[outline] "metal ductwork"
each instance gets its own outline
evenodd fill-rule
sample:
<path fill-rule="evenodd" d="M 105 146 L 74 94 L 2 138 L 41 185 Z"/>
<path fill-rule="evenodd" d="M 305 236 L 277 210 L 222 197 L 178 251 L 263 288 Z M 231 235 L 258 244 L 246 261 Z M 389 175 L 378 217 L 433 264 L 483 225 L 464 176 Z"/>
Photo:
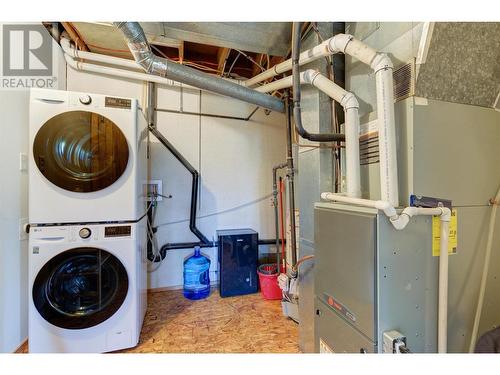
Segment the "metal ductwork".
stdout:
<path fill-rule="evenodd" d="M 285 113 L 285 108 L 283 102 L 277 98 L 267 94 L 260 93 L 254 90 L 230 81 L 207 74 L 194 69 L 157 56 L 152 52 L 143 30 L 138 22 L 115 22 L 114 25 L 123 32 L 129 48 L 136 61 L 147 73 L 169 78 L 175 81 L 186 84 L 205 90 L 244 101 L 250 103 L 275 111 Z"/>

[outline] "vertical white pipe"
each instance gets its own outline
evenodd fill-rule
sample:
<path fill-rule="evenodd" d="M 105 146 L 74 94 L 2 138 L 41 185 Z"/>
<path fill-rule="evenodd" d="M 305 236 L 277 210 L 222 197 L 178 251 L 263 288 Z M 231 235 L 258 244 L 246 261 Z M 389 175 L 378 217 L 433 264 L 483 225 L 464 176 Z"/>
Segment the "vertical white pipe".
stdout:
<path fill-rule="evenodd" d="M 381 200 L 388 201 L 395 207 L 399 206 L 397 161 L 396 144 L 393 85 L 392 67 L 386 67 L 375 72 L 377 96 L 377 112 L 379 132 L 380 175 L 381 191 Z"/>
<path fill-rule="evenodd" d="M 449 225 L 449 221 L 441 221 L 440 240 L 439 272 L 438 311 L 438 353 L 447 353 L 447 326 L 448 304 L 448 259 Z"/>
<path fill-rule="evenodd" d="M 359 143 L 359 119 L 358 108 L 348 108 L 345 112 L 345 132 L 346 154 L 346 170 L 347 196 L 357 198 L 361 197 L 360 168 Z"/>
<path fill-rule="evenodd" d="M 469 347 L 469 353 L 473 353 L 475 349 L 475 346 L 478 333 L 479 325 L 483 307 L 487 280 L 489 271 L 489 267 L 493 242 L 497 211 L 498 203 L 496 203 L 500 198 L 500 187 L 495 197 L 495 199 L 492 205 L 489 222 L 487 242 L 485 253 L 485 258 L 483 267 L 481 280 L 478 299 L 470 342 Z"/>

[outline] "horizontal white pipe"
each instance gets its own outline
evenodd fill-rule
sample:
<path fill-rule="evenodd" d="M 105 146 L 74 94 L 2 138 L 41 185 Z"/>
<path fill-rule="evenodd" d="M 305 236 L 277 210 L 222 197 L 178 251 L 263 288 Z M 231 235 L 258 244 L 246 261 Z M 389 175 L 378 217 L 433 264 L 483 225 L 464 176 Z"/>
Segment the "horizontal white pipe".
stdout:
<path fill-rule="evenodd" d="M 137 80 L 162 84 L 162 85 L 182 87 L 186 89 L 201 90 L 191 85 L 182 84 L 171 79 L 150 75 L 144 72 L 142 68 L 136 61 L 122 58 L 95 53 L 77 50 L 71 46 L 69 39 L 61 37 L 60 41 L 65 57 L 67 63 L 73 68 L 77 70 L 82 70 L 102 74 Z M 133 71 L 121 69 L 114 67 L 103 66 L 89 63 L 85 61 L 80 61 L 75 59 L 87 60 L 136 70 L 138 71 Z M 223 78 L 229 81 L 240 84 L 243 82 L 238 80 Z M 69 61 L 68 57 L 73 60 Z"/>
<path fill-rule="evenodd" d="M 288 76 L 288 77 L 283 78 L 261 86 L 255 88 L 255 92 L 256 91 L 264 93 L 268 92 L 272 92 L 276 90 L 280 90 L 286 88 L 292 87 L 292 76 Z M 305 83 L 303 76 L 303 71 L 300 75 L 300 78 L 301 84 Z"/>
<path fill-rule="evenodd" d="M 282 73 L 286 72 L 292 69 L 292 59 L 288 59 L 288 60 L 276 65 L 269 69 L 249 79 L 241 82 L 246 86 L 249 87 L 253 86 L 258 83 Z M 327 40 L 322 43 L 308 50 L 301 53 L 299 57 L 299 66 L 301 66 L 316 60 L 322 57 L 332 55 L 331 51 L 329 49 L 329 40 Z"/>
<path fill-rule="evenodd" d="M 322 199 L 327 200 L 339 202 L 352 204 L 360 206 L 367 207 L 375 208 L 384 212 L 385 215 L 390 218 L 395 218 L 398 216 L 395 207 L 391 206 L 389 202 L 380 200 L 372 200 L 357 198 L 349 197 L 329 192 L 324 192 L 320 194 Z"/>
<path fill-rule="evenodd" d="M 73 58 L 81 59 L 108 64 L 121 66 L 130 69 L 136 69 L 142 72 L 142 67 L 133 60 L 132 60 L 111 56 L 89 52 L 76 50 L 75 48 L 71 47 L 70 42 L 67 38 L 63 37 L 59 41 L 64 52 Z"/>
<path fill-rule="evenodd" d="M 172 80 L 157 76 L 150 75 L 146 73 L 137 72 L 133 71 L 116 68 L 105 66 L 98 65 L 74 60 L 70 55 L 64 54 L 65 59 L 68 65 L 72 68 L 76 70 L 89 72 L 93 73 L 102 74 L 129 79 L 156 83 L 171 86 L 180 86 L 180 84 Z"/>
<path fill-rule="evenodd" d="M 300 73 L 300 84 L 310 84 L 326 94 L 343 106 L 346 114 L 345 119 L 346 166 L 346 174 L 347 196 L 359 198 L 361 194 L 360 169 L 359 146 L 359 115 L 358 111 L 359 105 L 355 96 L 351 93 L 342 88 L 315 70 L 310 69 Z M 270 92 L 292 86 L 292 75 L 257 88 L 256 91 L 265 92 Z"/>

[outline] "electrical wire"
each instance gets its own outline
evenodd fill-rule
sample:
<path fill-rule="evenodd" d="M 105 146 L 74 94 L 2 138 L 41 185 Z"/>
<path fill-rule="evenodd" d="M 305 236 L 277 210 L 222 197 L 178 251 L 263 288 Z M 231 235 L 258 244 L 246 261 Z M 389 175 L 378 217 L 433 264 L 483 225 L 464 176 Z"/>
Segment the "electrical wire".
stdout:
<path fill-rule="evenodd" d="M 156 236 L 153 229 L 153 225 L 156 215 L 156 210 L 157 194 L 153 193 L 151 197 L 152 201 L 151 200 L 150 209 L 152 206 L 152 210 L 151 221 L 149 217 L 146 224 L 146 229 L 149 240 L 152 246 L 153 259 L 152 262 L 156 264 L 153 268 L 148 267 L 148 273 L 154 272 L 160 268 L 162 264 L 165 257 L 161 257 L 161 250 L 158 245 Z M 155 262 L 159 256 L 160 258 L 159 262 Z"/>
<path fill-rule="evenodd" d="M 261 71 L 265 71 L 266 70 L 262 65 L 258 63 L 251 57 L 242 51 L 237 49 L 234 49 L 241 54 L 250 61 L 254 64 L 258 66 L 261 70 Z"/>
<path fill-rule="evenodd" d="M 274 195 L 271 193 L 267 195 L 252 201 L 247 202 L 243 204 L 230 208 L 223 210 L 211 213 L 205 215 L 197 216 L 197 219 L 201 219 L 219 215 L 240 210 L 241 209 L 261 202 L 272 197 Z M 187 222 L 189 221 L 189 217 L 188 219 L 184 219 L 158 224 L 155 228 L 177 224 Z"/>
<path fill-rule="evenodd" d="M 241 55 L 241 53 L 238 53 L 238 54 L 235 58 L 230 67 L 227 73 L 225 74 L 228 76 L 229 76 L 234 66 L 238 59 Z"/>

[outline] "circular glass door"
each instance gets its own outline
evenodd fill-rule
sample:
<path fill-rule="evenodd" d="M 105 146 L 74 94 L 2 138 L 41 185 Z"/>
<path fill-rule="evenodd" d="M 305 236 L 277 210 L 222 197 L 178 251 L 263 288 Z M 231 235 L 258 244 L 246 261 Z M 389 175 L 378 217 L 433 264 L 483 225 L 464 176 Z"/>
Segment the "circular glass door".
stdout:
<path fill-rule="evenodd" d="M 106 188 L 115 182 L 124 172 L 127 166 L 129 155 L 128 145 L 125 137 L 117 125 L 102 115 L 85 111 L 72 111 L 62 113 L 53 117 L 42 126 L 36 135 L 33 146 L 33 153 L 35 162 L 39 170 L 49 181 L 63 189 L 75 192 L 93 192 Z"/>
<path fill-rule="evenodd" d="M 92 327 L 105 321 L 116 313 L 125 300 L 128 290 L 128 278 L 126 270 L 118 258 L 104 250 L 89 247 L 73 248 L 59 254 L 45 264 L 36 277 L 33 285 L 32 294 L 35 307 L 44 319 L 55 326 L 68 329 L 82 329 Z"/>

